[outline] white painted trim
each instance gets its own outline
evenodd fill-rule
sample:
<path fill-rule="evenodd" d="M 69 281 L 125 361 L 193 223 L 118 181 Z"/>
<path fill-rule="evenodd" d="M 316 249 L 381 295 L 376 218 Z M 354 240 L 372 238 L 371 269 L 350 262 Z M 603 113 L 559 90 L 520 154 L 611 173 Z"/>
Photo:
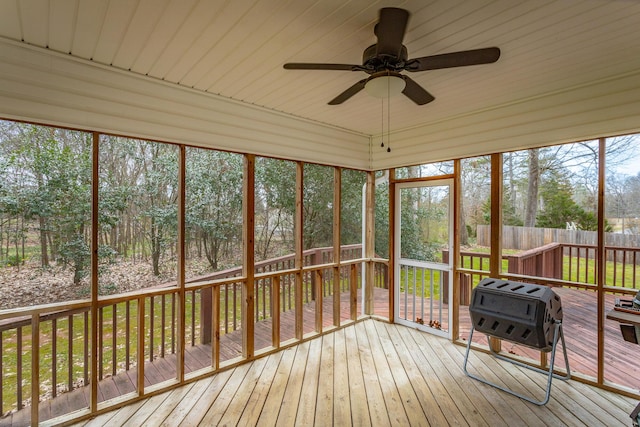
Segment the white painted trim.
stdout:
<path fill-rule="evenodd" d="M 132 73 L 0 38 L 0 118 L 30 121 L 46 124 L 219 149 L 368 170 L 370 163 L 370 140 L 369 136 L 288 115 Z"/>
<path fill-rule="evenodd" d="M 375 170 L 463 158 L 570 142 L 589 140 L 604 136 L 612 136 L 640 132 L 640 72 L 635 72 L 552 93 L 489 109 L 434 122 L 392 133 L 393 147 L 391 153 L 373 152 L 371 167 Z"/>

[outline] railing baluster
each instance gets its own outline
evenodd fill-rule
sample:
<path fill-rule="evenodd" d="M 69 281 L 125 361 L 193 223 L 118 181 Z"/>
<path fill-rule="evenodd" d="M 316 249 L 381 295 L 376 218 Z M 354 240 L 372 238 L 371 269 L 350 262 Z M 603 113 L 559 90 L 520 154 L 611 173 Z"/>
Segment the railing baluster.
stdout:
<path fill-rule="evenodd" d="M 235 283 L 231 286 L 233 286 L 233 331 L 237 330 L 237 287 Z"/>
<path fill-rule="evenodd" d="M 194 290 L 195 291 L 191 291 L 191 346 L 195 346 L 196 339 L 195 334 L 196 336 L 196 327 L 195 323 L 196 315 L 196 291 Z"/>
<path fill-rule="evenodd" d="M 220 286 L 214 286 L 212 290 L 212 329 L 211 327 L 212 335 L 211 339 L 212 355 L 211 353 L 212 366 L 215 370 L 219 369 L 220 357 L 220 308 Z"/>
<path fill-rule="evenodd" d="M 434 271 L 429 269 L 430 273 L 430 312 L 429 321 L 433 320 L 433 316 L 434 292 L 435 291 L 434 286 L 434 277 L 433 279 Z M 440 289 L 440 294 L 442 294 L 442 289 Z M 450 301 L 450 304 L 453 304 L 453 301 Z M 441 321 L 441 316 L 440 319 Z"/>
<path fill-rule="evenodd" d="M 587 283 L 588 283 L 589 268 L 589 258 L 590 260 L 589 253 L 589 248 L 585 248 L 585 269 L 584 282 Z"/>
<path fill-rule="evenodd" d="M 17 348 L 17 366 L 16 385 L 17 405 L 17 409 L 20 410 L 23 408 L 23 398 L 22 381 L 23 383 L 22 374 L 23 376 L 22 367 L 23 363 L 22 362 L 23 343 L 22 334 L 22 325 L 17 328 L 16 346 Z"/>
<path fill-rule="evenodd" d="M 288 305 L 287 305 L 285 310 L 283 311 L 291 310 L 292 308 L 292 293 L 293 295 L 291 283 L 292 283 L 292 278 L 290 275 L 288 278 L 287 289 L 287 293 Z"/>
<path fill-rule="evenodd" d="M 31 421 L 32 425 L 39 425 L 39 411 L 40 389 L 40 318 L 39 314 L 33 314 L 31 318 L 31 345 L 32 349 L 31 368 Z"/>
<path fill-rule="evenodd" d="M 256 306 L 256 310 L 258 310 L 257 306 L 262 305 L 262 321 L 270 317 L 270 303 L 267 302 L 267 295 L 271 293 L 268 289 L 269 285 L 271 282 L 271 278 L 264 278 L 260 280 L 260 284 L 261 294 L 256 294 L 255 298 L 257 302 Z"/>
<path fill-rule="evenodd" d="M 171 316 L 172 316 L 171 321 L 171 344 L 172 354 L 176 354 L 176 341 L 175 337 L 176 333 L 176 294 L 172 292 L 171 297 L 172 295 L 171 302 L 172 306 L 171 311 L 172 309 Z"/>
<path fill-rule="evenodd" d="M 637 261 L 636 254 L 637 256 L 637 251 L 634 250 L 633 253 L 633 274 L 632 287 L 635 288 L 636 272 Z"/>
<path fill-rule="evenodd" d="M 2 355 L 4 354 L 3 343 L 3 331 L 0 330 L 0 374 L 4 372 L 3 363 L 3 359 Z M 4 408 L 3 396 L 4 390 L 3 392 L 4 386 L 4 381 L 0 380 L 0 414 L 4 414 L 5 413 Z"/>
<path fill-rule="evenodd" d="M 130 326 L 131 328 L 130 321 L 130 300 L 127 300 L 125 307 L 125 370 L 128 371 L 131 365 L 130 360 Z"/>
<path fill-rule="evenodd" d="M 622 287 L 625 287 L 626 279 L 626 267 L 627 253 L 625 252 L 623 252 L 622 269 Z"/>
<path fill-rule="evenodd" d="M 68 322 L 68 346 L 67 350 L 68 354 L 67 368 L 68 372 L 67 387 L 68 391 L 73 391 L 74 357 L 73 349 L 74 333 L 74 326 L 73 322 L 74 316 L 72 315 L 67 316 Z"/>
<path fill-rule="evenodd" d="M 154 296 L 149 297 L 149 334 L 148 332 L 149 340 L 149 361 L 151 362 L 153 361 L 154 345 L 154 336 L 153 338 L 154 332 Z"/>
<path fill-rule="evenodd" d="M 114 377 L 117 373 L 117 314 L 117 304 L 113 304 L 112 307 L 112 374 Z"/>
<path fill-rule="evenodd" d="M 224 292 L 224 320 L 225 318 L 224 327 L 225 334 L 229 333 L 228 332 L 229 318 L 228 319 L 229 312 L 228 308 L 229 288 L 229 284 L 225 284 L 224 287 L 225 291 Z"/>
<path fill-rule="evenodd" d="M 280 302 L 280 292 L 281 276 L 276 276 L 270 281 L 271 285 L 270 299 L 271 303 L 272 333 L 272 345 L 276 348 L 280 348 L 280 308 L 279 310 Z"/>
<path fill-rule="evenodd" d="M 577 252 L 578 256 L 577 255 L 576 270 L 576 280 L 579 280 L 580 276 L 580 269 L 581 265 L 580 260 L 581 256 L 580 255 L 580 248 L 577 248 Z"/>
<path fill-rule="evenodd" d="M 440 273 L 438 276 L 438 280 L 440 289 L 439 296 L 439 328 L 441 328 L 443 323 L 443 298 L 444 294 L 442 291 L 443 287 L 446 286 L 448 287 L 448 283 L 444 283 L 444 278 L 443 274 Z M 447 328 L 451 328 L 451 325 L 448 325 Z M 433 271 L 431 277 L 433 278 Z"/>
<path fill-rule="evenodd" d="M 413 268 L 413 287 L 412 292 L 413 300 L 412 304 L 413 312 L 413 316 L 412 321 L 415 321 L 416 317 L 416 301 L 417 275 L 417 270 L 415 266 Z M 424 274 L 424 267 L 422 270 L 422 274 Z"/>
<path fill-rule="evenodd" d="M 255 322 L 259 322 L 260 304 L 260 284 L 264 282 L 263 281 L 262 279 L 259 279 L 254 282 L 254 300 L 258 302 L 254 308 L 254 312 Z"/>
<path fill-rule="evenodd" d="M 573 272 L 572 268 L 573 262 L 573 249 L 575 249 L 571 246 L 568 247 L 569 251 L 569 257 L 568 276 L 569 280 L 572 280 L 573 275 L 572 277 Z"/>
<path fill-rule="evenodd" d="M 137 307 L 138 311 L 137 322 L 137 348 L 136 353 L 137 379 L 137 383 L 136 387 L 138 396 L 144 395 L 144 362 L 145 364 L 144 352 L 145 344 L 144 346 L 145 326 L 145 298 L 141 294 L 137 299 Z"/>
<path fill-rule="evenodd" d="M 407 266 L 404 267 L 405 273 L 405 279 L 404 300 L 404 316 L 405 320 L 408 319 L 409 314 L 408 313 L 408 299 L 409 279 L 409 270 Z"/>
<path fill-rule="evenodd" d="M 57 395 L 57 319 L 53 318 L 51 322 L 51 338 L 52 342 L 51 353 L 52 356 L 51 361 L 51 378 L 52 396 L 54 399 Z"/>
<path fill-rule="evenodd" d="M 424 305 L 425 293 L 425 289 L 424 270 L 423 272 L 421 282 L 421 319 L 425 319 Z M 431 294 L 430 296 L 431 300 L 433 297 Z"/>
<path fill-rule="evenodd" d="M 356 264 L 351 264 L 350 271 L 349 285 L 350 297 L 350 319 L 354 321 L 357 320 L 357 316 L 358 288 L 358 270 Z"/>
<path fill-rule="evenodd" d="M 613 251 L 613 282 L 614 284 L 617 283 L 617 252 L 618 252 L 615 248 Z"/>
<path fill-rule="evenodd" d="M 196 339 L 195 334 L 196 336 L 195 326 L 196 308 L 195 291 L 191 291 L 188 293 L 191 297 L 191 325 L 188 326 L 191 328 L 191 345 L 192 347 L 196 344 Z"/>
<path fill-rule="evenodd" d="M 165 318 L 166 314 L 166 310 L 165 306 L 166 302 L 166 296 L 164 293 L 161 297 L 161 342 L 160 357 L 163 358 L 165 357 L 165 331 L 166 323 Z"/>
<path fill-rule="evenodd" d="M 103 335 L 104 331 L 103 326 L 103 307 L 98 308 L 98 326 L 99 324 L 98 331 L 98 381 L 103 379 Z"/>
<path fill-rule="evenodd" d="M 83 331 L 85 339 L 84 340 L 83 357 L 84 361 L 83 366 L 84 370 L 83 375 L 84 385 L 89 385 L 89 340 L 85 338 L 89 336 L 89 312 L 88 310 L 84 312 L 84 326 L 83 324 L 84 331 Z"/>

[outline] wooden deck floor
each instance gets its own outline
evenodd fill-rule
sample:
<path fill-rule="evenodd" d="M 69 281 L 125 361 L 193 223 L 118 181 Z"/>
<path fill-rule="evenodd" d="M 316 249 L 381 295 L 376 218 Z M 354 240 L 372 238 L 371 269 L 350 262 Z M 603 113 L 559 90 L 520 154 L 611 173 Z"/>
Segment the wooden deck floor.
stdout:
<path fill-rule="evenodd" d="M 194 426 L 201 425 L 366 426 L 447 426 L 630 426 L 629 414 L 635 405 L 633 400 L 574 381 L 554 381 L 550 401 L 546 406 L 539 407 L 466 377 L 461 368 L 465 349 L 446 340 L 407 327 L 388 324 L 370 319 L 202 380 L 101 415 L 81 425 L 89 426 L 142 425 Z M 470 368 L 499 383 L 517 390 L 542 395 L 544 376 L 495 359 L 483 353 L 472 353 Z"/>
<path fill-rule="evenodd" d="M 595 376 L 596 370 L 596 315 L 595 294 L 571 289 L 556 289 L 562 299 L 565 316 L 565 332 L 572 371 Z M 606 345 L 606 358 L 605 379 L 610 381 L 637 389 L 640 384 L 640 369 L 637 364 L 638 346 L 623 342 L 616 322 L 606 321 L 605 329 Z M 51 400 L 40 403 L 40 420 L 46 420 L 88 406 L 88 387 L 65 393 Z M 104 401 L 135 391 L 136 369 L 105 379 L 99 383 L 99 401 Z M 145 364 L 145 386 L 176 378 L 175 354 Z M 199 345 L 194 347 L 188 347 L 185 357 L 185 371 L 189 373 L 210 365 L 210 346 Z M 222 360 L 232 359 L 241 353 L 241 331 L 222 336 L 221 353 Z M 0 419 L 0 426 L 21 426 L 29 424 L 29 407 L 12 415 Z M 256 323 L 256 349 L 270 346 L 270 327 L 267 322 Z M 281 324 L 281 340 L 293 338 L 294 312 L 282 313 Z M 385 290 L 376 288 L 374 305 L 376 314 L 388 313 L 388 297 Z M 538 360 L 538 352 L 524 347 L 505 342 L 502 347 L 506 351 Z M 466 340 L 470 326 L 467 307 L 460 307 L 461 337 Z M 304 308 L 305 332 L 314 331 L 314 314 L 312 305 Z M 249 365 L 279 364 L 284 355 L 291 354 L 291 350 L 286 350 L 279 356 L 270 356 L 262 362 L 258 360 Z M 360 342 L 350 336 L 354 333 L 349 326 L 346 330 L 337 332 L 333 340 L 343 340 L 349 338 L 348 343 L 357 342 L 360 349 Z M 331 325 L 331 299 L 324 300 L 324 325 Z M 348 305 L 348 294 L 342 297 L 341 320 L 349 319 Z M 391 329 L 387 328 L 387 334 L 395 342 L 396 338 L 390 336 L 396 332 L 407 335 L 405 328 Z M 406 352 L 403 357 L 414 352 L 416 348 L 405 344 Z M 460 347 L 441 341 L 439 347 L 445 348 L 449 345 L 459 351 Z M 607 308 L 613 307 L 613 296 L 607 296 Z M 302 344 L 293 352 L 305 351 L 307 344 Z M 461 362 L 447 368 L 460 370 Z M 430 355 L 440 357 L 445 353 L 437 352 Z M 354 330 L 361 333 L 359 324 Z M 477 334 L 480 342 L 484 343 L 483 338 Z M 377 332 L 380 326 L 374 322 Z M 290 375 L 302 375 L 289 371 Z M 190 389 L 195 386 L 187 386 L 182 389 Z M 367 337 L 372 331 L 367 328 Z M 254 368 L 246 367 L 235 371 Z M 278 361 L 269 362 L 275 357 Z M 217 376 L 225 377 L 226 373 Z M 429 359 L 429 363 L 437 363 Z M 390 367 L 392 362 L 387 361 Z"/>

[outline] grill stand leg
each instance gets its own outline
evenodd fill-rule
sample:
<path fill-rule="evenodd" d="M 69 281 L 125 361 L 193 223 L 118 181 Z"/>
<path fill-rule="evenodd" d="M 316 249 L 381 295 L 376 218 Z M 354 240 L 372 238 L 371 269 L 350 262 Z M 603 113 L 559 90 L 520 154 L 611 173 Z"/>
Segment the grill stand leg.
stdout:
<path fill-rule="evenodd" d="M 513 359 L 505 357 L 491 350 L 492 354 L 499 359 L 536 372 L 546 374 L 548 377 L 545 398 L 539 401 L 525 395 L 521 394 L 477 376 L 468 372 L 467 368 L 467 364 L 471 346 L 474 330 L 473 326 L 468 340 L 463 369 L 466 375 L 472 378 L 537 405 L 544 405 L 549 402 L 552 380 L 554 377 L 560 380 L 566 381 L 571 377 L 564 336 L 561 322 L 555 322 L 554 336 L 550 362 L 548 370 L 525 364 Z M 554 374 L 553 370 L 558 341 L 561 341 L 566 368 L 566 375 Z"/>

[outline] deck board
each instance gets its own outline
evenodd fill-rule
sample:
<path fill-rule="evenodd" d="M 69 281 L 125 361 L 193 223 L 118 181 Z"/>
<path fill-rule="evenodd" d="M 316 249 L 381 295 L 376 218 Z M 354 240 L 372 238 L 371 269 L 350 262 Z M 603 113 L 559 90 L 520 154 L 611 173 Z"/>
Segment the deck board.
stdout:
<path fill-rule="evenodd" d="M 370 319 L 335 332 L 198 381 L 192 385 L 166 392 L 137 404 L 130 405 L 99 416 L 85 424 L 90 426 L 133 425 L 215 425 L 222 423 L 244 425 L 243 421 L 263 426 L 290 425 L 306 420 L 314 413 L 310 426 L 338 425 L 336 418 L 327 417 L 325 397 L 332 400 L 333 413 L 343 405 L 338 402 L 349 397 L 351 416 L 340 418 L 340 425 L 375 425 L 390 424 L 384 392 L 399 396 L 402 400 L 394 410 L 403 412 L 401 425 L 448 425 L 471 426 L 483 425 L 534 426 L 630 426 L 628 415 L 636 404 L 634 400 L 571 380 L 566 382 L 554 380 L 550 402 L 544 406 L 534 405 L 467 377 L 461 369 L 465 349 L 441 338 L 403 326 L 388 324 Z M 486 353 L 473 352 L 469 360 L 473 368 L 507 386 L 542 394 L 546 376 L 498 360 Z M 322 386 L 326 380 L 338 385 L 337 373 L 344 372 L 345 364 L 350 374 L 341 380 L 349 387 Z M 332 376 L 319 375 L 319 369 L 333 366 Z M 356 406 L 363 410 L 366 416 L 356 415 Z M 415 406 L 404 401 L 407 397 L 415 401 Z M 363 389 L 368 396 L 358 401 Z M 352 340 L 357 341 L 357 346 L 345 345 Z M 360 375 L 350 375 L 354 368 Z M 435 412 L 426 408 L 441 408 Z M 381 371 L 386 364 L 388 372 Z"/>

